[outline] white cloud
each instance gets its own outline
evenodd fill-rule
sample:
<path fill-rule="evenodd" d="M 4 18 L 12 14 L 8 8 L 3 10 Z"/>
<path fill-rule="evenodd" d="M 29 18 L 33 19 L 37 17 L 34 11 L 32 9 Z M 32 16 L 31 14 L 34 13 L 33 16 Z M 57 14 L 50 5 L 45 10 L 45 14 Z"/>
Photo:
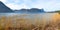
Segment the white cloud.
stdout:
<path fill-rule="evenodd" d="M 29 8 L 27 5 L 23 4 L 16 4 L 10 3 L 12 4 L 8 4 L 6 5 L 12 9 L 16 9 L 27 8 L 25 9 Z"/>
<path fill-rule="evenodd" d="M 14 0 L 14 2 L 18 3 L 19 2 L 21 1 L 19 0 Z"/>
<path fill-rule="evenodd" d="M 7 0 L 0 0 L 1 1 L 5 3 Z"/>
<path fill-rule="evenodd" d="M 47 11 L 52 11 L 60 9 L 60 4 L 59 0 L 48 0 L 50 1 L 46 0 L 45 1 L 43 0 L 39 0 L 35 1 L 33 4 L 32 2 L 33 5 L 32 6 L 40 8 L 43 8 Z"/>

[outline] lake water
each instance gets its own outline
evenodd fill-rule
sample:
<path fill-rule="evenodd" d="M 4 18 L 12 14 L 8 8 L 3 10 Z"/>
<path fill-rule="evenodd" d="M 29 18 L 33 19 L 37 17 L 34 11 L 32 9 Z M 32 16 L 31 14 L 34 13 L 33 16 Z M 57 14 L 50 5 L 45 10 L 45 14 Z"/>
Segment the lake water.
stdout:
<path fill-rule="evenodd" d="M 29 19 L 27 18 L 32 18 L 30 19 L 34 18 L 38 18 L 42 20 L 44 18 L 47 20 L 51 19 L 53 16 L 58 14 L 59 15 L 58 13 L 37 13 L 39 14 L 35 13 L 37 14 L 33 14 L 21 13 L 23 14 L 19 13 L 0 13 L 0 19 L 2 16 L 9 17 L 13 16 L 11 17 L 16 16 L 19 18 L 22 17 Z"/>

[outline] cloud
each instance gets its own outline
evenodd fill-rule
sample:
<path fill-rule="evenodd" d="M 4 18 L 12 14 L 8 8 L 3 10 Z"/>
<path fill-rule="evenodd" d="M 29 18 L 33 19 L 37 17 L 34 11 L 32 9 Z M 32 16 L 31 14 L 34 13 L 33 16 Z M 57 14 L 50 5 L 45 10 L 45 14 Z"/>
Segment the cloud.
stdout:
<path fill-rule="evenodd" d="M 0 1 L 5 2 L 8 0 L 0 0 Z"/>
<path fill-rule="evenodd" d="M 18 4 L 10 3 L 12 4 L 8 4 L 6 5 L 12 9 L 15 9 L 20 10 L 18 9 L 24 8 L 28 9 L 29 7 L 27 5 L 23 4 Z"/>
<path fill-rule="evenodd" d="M 46 12 L 47 11 L 54 11 L 60 9 L 60 6 L 59 2 L 60 4 L 59 0 L 48 0 L 50 1 L 46 0 L 37 0 L 37 2 L 36 0 L 33 4 L 35 8 L 35 6 L 39 8 L 44 8 Z"/>
<path fill-rule="evenodd" d="M 19 9 L 24 8 L 29 9 L 30 8 L 28 4 L 26 3 L 28 3 L 27 0 L 10 0 L 10 2 L 8 1 L 9 2 L 5 4 L 12 9 Z"/>

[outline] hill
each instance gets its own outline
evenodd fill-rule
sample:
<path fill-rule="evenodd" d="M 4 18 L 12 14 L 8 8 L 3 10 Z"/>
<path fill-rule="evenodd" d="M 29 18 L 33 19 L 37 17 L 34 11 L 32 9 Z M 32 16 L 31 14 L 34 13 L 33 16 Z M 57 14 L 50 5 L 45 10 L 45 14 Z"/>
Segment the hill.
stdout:
<path fill-rule="evenodd" d="M 2 13 L 13 12 L 13 10 L 12 10 L 6 6 L 3 2 L 0 1 L 0 13 Z"/>
<path fill-rule="evenodd" d="M 15 12 L 27 13 L 44 13 L 45 12 L 44 9 L 32 8 L 30 9 L 25 9 L 15 10 Z"/>

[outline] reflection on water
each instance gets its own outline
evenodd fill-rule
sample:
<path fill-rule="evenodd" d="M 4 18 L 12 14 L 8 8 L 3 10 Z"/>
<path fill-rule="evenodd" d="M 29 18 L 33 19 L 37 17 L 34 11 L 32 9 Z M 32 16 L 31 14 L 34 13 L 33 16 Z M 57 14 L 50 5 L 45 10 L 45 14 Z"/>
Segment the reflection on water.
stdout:
<path fill-rule="evenodd" d="M 52 24 L 57 23 L 58 20 L 59 22 L 60 18 L 60 14 L 56 13 L 44 13 L 32 14 L 28 14 L 24 13 L 26 14 L 16 13 L 0 13 L 0 28 L 6 27 L 4 28 L 13 27 L 17 28 L 21 27 L 25 27 L 29 29 L 28 27 L 32 26 L 33 25 L 34 26 L 43 26 L 50 23 Z M 31 24 L 32 24 L 32 25 L 31 25 Z"/>

